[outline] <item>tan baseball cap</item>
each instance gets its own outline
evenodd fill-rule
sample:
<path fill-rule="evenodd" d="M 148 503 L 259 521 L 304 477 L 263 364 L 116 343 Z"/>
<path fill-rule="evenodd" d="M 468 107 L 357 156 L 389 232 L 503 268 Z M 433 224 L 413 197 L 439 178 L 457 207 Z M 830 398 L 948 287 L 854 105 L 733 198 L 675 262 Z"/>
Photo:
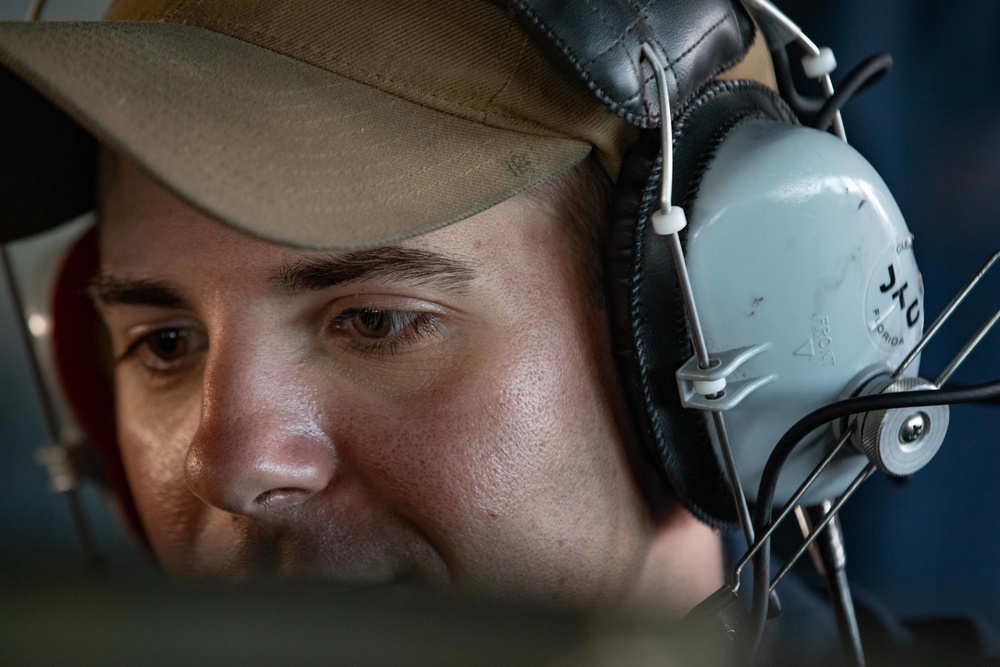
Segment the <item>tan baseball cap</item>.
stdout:
<path fill-rule="evenodd" d="M 612 177 L 635 130 L 604 107 L 573 74 L 550 61 L 506 11 L 485 0 L 119 0 L 103 22 L 45 23 L 0 23 L 0 63 L 103 143 L 137 161 L 162 183 L 209 215 L 262 238 L 305 247 L 346 248 L 375 245 L 430 231 L 482 211 L 577 163 L 593 150 Z M 31 155 L 0 157 L 10 172 Z M 26 134 L 46 137 L 47 113 Z M 95 169 L 92 163 L 61 169 L 62 175 Z"/>

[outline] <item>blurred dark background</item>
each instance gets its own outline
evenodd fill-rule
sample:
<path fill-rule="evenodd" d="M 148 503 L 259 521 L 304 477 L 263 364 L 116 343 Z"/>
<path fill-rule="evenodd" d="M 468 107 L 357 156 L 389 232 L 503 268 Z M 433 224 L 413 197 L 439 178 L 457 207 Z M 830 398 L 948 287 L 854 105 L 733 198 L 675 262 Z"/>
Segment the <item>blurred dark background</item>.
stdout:
<path fill-rule="evenodd" d="M 845 110 L 845 125 L 850 142 L 873 163 L 893 191 L 916 239 L 916 251 L 925 281 L 927 319 L 932 320 L 1000 243 L 1000 4 L 994 0 L 971 0 L 961 3 L 845 0 L 823 3 L 788 0 L 778 3 L 819 44 L 834 47 L 840 66 L 835 79 L 873 51 L 889 51 L 896 61 L 891 74 L 874 88 L 859 95 Z M 1000 406 L 953 407 L 949 436 L 936 459 L 910 481 L 899 483 L 876 475 L 844 510 L 849 572 L 856 586 L 865 588 L 905 617 L 976 612 L 1000 628 L 1000 513 L 997 481 L 1000 477 Z M 0 293 L 0 417 L 4 451 L 0 475 L 0 566 L 49 561 L 80 567 L 79 553 L 64 500 L 46 491 L 46 476 L 31 457 L 46 438 L 7 292 Z M 1000 283 L 994 276 L 957 315 L 923 356 L 923 374 L 933 379 L 997 305 Z M 119 567 L 142 568 L 145 560 L 121 535 L 93 489 L 85 496 L 104 550 Z M 1000 378 L 1000 334 L 994 332 L 952 381 L 961 385 Z M 43 19 L 97 18 L 108 0 L 49 0 Z M 0 19 L 19 20 L 27 9 L 28 0 L 0 0 Z"/>

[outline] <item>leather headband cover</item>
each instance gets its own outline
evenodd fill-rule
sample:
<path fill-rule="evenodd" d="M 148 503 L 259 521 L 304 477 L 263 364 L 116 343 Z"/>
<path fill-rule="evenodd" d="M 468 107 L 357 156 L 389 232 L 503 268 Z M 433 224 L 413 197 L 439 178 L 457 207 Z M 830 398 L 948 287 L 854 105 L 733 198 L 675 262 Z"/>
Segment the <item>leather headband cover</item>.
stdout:
<path fill-rule="evenodd" d="M 657 45 L 667 62 L 669 91 L 672 108 L 677 108 L 695 92 L 721 72 L 740 62 L 754 39 L 754 25 L 738 0 L 650 0 L 642 3 L 625 0 L 583 0 L 568 3 L 563 0 L 493 0 L 512 11 L 520 23 L 560 60 L 570 65 L 606 105 L 634 125 L 645 128 L 658 126 L 660 113 L 651 66 L 639 57 L 643 42 Z"/>
<path fill-rule="evenodd" d="M 681 407 L 674 372 L 693 354 L 675 269 L 666 241 L 656 235 L 648 221 L 658 203 L 661 166 L 659 130 L 648 130 L 625 157 L 617 186 L 608 270 L 609 313 L 617 361 L 629 399 L 641 451 L 634 456 L 647 462 L 648 469 L 638 475 L 654 511 L 671 501 L 661 488 L 667 483 L 678 500 L 700 520 L 713 526 L 732 527 L 736 517 L 730 492 L 709 437 L 706 414 Z M 707 86 L 674 114 L 674 199 L 690 211 L 702 177 L 720 144 L 733 129 L 745 121 L 767 119 L 796 123 L 791 110 L 773 91 L 753 81 L 716 81 Z"/>

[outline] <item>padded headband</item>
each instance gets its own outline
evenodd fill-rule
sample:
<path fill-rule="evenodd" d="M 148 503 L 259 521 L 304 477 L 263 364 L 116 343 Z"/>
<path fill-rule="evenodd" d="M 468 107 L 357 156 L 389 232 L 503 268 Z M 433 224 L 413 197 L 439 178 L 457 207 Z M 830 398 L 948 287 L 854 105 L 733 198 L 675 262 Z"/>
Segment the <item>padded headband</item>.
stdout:
<path fill-rule="evenodd" d="M 584 2 L 566 3 L 559 0 L 493 0 L 512 11 L 518 20 L 554 57 L 570 66 L 607 106 L 634 125 L 643 128 L 659 127 L 660 112 L 651 67 L 641 64 L 640 53 L 643 42 L 653 44 L 661 51 L 669 70 L 668 84 L 672 108 L 676 108 L 719 74 L 741 61 L 755 38 L 754 24 L 740 3 L 729 0 L 653 0 L 642 4 L 630 2 Z"/>

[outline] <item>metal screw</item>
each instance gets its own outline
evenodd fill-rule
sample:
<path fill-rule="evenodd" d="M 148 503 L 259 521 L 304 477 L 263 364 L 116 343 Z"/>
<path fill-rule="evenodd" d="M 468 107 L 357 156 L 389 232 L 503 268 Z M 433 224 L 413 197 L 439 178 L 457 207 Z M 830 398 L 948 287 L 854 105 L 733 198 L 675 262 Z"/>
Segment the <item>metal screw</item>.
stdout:
<path fill-rule="evenodd" d="M 925 434 L 928 426 L 929 419 L 925 413 L 921 412 L 917 412 L 908 417 L 901 427 L 899 433 L 899 439 L 901 443 L 913 444 L 922 438 Z"/>

